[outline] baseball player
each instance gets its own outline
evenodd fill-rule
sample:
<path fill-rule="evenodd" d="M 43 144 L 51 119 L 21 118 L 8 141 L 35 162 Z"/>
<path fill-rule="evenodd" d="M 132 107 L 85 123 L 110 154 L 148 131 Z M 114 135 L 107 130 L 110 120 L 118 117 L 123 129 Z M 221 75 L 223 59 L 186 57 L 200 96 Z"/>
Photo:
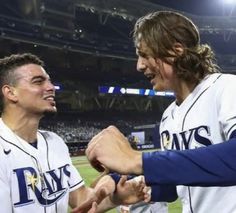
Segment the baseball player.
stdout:
<path fill-rule="evenodd" d="M 232 133 L 236 128 L 236 102 L 231 94 L 235 89 L 236 77 L 231 75 L 224 75 L 220 73 L 218 67 L 214 63 L 213 52 L 209 46 L 200 44 L 199 34 L 195 25 L 187 18 L 179 14 L 171 12 L 161 12 L 148 15 L 137 22 L 134 36 L 136 40 L 137 52 L 139 57 L 137 65 L 138 70 L 143 72 L 149 79 L 155 90 L 174 90 L 177 99 L 167 108 L 163 114 L 160 126 L 161 145 L 165 149 L 193 149 L 223 142 L 230 139 Z M 176 194 L 182 201 L 184 213 L 191 212 L 203 213 L 206 212 L 222 212 L 228 213 L 236 211 L 236 205 L 229 199 L 236 194 L 236 187 L 213 187 L 209 188 L 178 186 L 176 190 Z M 221 194 L 221 202 L 217 202 L 218 198 L 217 194 Z M 150 34 L 150 29 L 155 30 L 156 35 Z M 154 41 L 158 42 L 153 46 L 149 45 Z M 174 198 L 173 193 L 169 195 Z"/>
<path fill-rule="evenodd" d="M 1 96 L 3 104 L 2 118 L 0 120 L 0 188 L 1 212 L 8 213 L 23 213 L 27 212 L 42 213 L 67 213 L 68 207 L 68 201 L 72 208 L 79 207 L 85 200 L 90 199 L 99 203 L 104 198 L 109 195 L 114 195 L 115 185 L 113 179 L 109 176 L 105 176 L 95 187 L 95 189 L 85 187 L 84 182 L 79 174 L 71 162 L 67 147 L 61 138 L 56 134 L 51 132 L 38 130 L 39 120 L 47 113 L 53 113 L 57 112 L 55 100 L 55 88 L 43 67 L 43 62 L 37 57 L 31 54 L 19 54 L 7 57 L 0 60 L 0 79 Z M 127 187 L 132 185 L 124 182 L 123 186 Z M 125 197 L 128 198 L 135 198 L 136 194 L 134 197 Z M 137 183 L 137 189 L 140 189 Z"/>
<path fill-rule="evenodd" d="M 134 32 L 134 39 L 138 56 L 137 69 L 147 77 L 155 90 L 173 90 L 177 99 L 163 112 L 160 128 L 161 142 L 163 149 L 167 150 L 171 149 L 182 150 L 196 149 L 196 153 L 204 155 L 198 156 L 193 152 L 166 152 L 158 154 L 142 153 L 130 151 L 127 144 L 123 142 L 127 140 L 114 127 L 110 127 L 93 138 L 86 152 L 88 157 L 93 165 L 98 168 L 100 164 L 108 168 L 118 172 L 138 174 L 146 173 L 145 178 L 150 185 L 155 185 L 156 189 L 152 191 L 152 198 L 157 201 L 173 201 L 179 196 L 182 202 L 184 213 L 222 213 L 229 213 L 236 212 L 236 206 L 232 199 L 236 194 L 236 187 L 195 187 L 177 186 L 171 179 L 187 182 L 187 178 L 198 180 L 200 186 L 204 186 L 204 177 L 213 177 L 213 185 L 221 178 L 214 177 L 221 172 L 216 172 L 208 175 L 207 173 L 215 170 L 226 171 L 227 180 L 232 180 L 233 168 L 228 168 L 235 155 L 228 157 L 225 151 L 221 155 L 219 148 L 211 148 L 210 145 L 222 143 L 233 143 L 236 129 L 236 100 L 234 96 L 236 76 L 228 74 L 221 74 L 218 67 L 214 62 L 214 53 L 208 45 L 201 45 L 198 30 L 191 20 L 178 13 L 167 11 L 150 13 L 136 21 Z M 159 168 L 154 166 L 157 158 L 167 158 L 162 160 L 169 169 L 174 167 L 168 165 L 174 161 L 174 157 L 179 160 L 177 165 L 181 165 L 182 169 L 173 169 L 181 173 L 172 174 L 172 169 L 168 172 L 177 177 L 167 177 L 167 182 L 164 175 L 159 178 L 159 181 L 167 185 L 158 185 L 158 177 L 150 177 Z M 108 162 L 108 156 L 121 151 L 119 158 L 123 162 L 133 161 L 125 168 L 119 168 L 118 162 Z M 210 162 L 217 160 L 215 164 L 208 165 L 208 157 Z M 113 145 L 105 149 L 108 142 Z M 169 175 L 162 166 L 165 176 Z M 191 173 L 191 164 L 195 165 Z M 126 145 L 126 152 L 122 151 Z M 182 168 L 190 169 L 188 172 Z M 187 183 L 191 186 L 191 180 Z M 211 182 L 208 178 L 206 182 Z M 205 149 L 200 147 L 209 147 Z M 198 148 L 202 149 L 197 152 Z M 221 167 L 217 167 L 218 163 Z M 190 177 L 199 175 L 198 177 Z"/>
<path fill-rule="evenodd" d="M 231 94 L 236 88 L 236 77 L 231 75 L 211 74 L 203 79 L 199 85 L 192 91 L 191 96 L 186 99 L 183 105 L 178 106 L 176 102 L 172 103 L 163 114 L 162 120 L 160 127 L 161 141 L 164 149 L 193 149 L 223 142 L 230 139 L 232 133 L 235 129 L 236 117 L 236 101 L 232 98 Z M 177 186 L 177 193 L 183 204 L 183 212 L 221 212 L 224 207 L 224 212 L 232 212 L 236 211 L 236 206 L 230 201 L 230 197 L 234 196 L 236 192 L 236 187 L 221 188 L 217 187 L 205 188 L 195 187 Z M 223 207 L 221 202 L 217 202 L 218 199 L 216 194 L 223 194 L 222 201 L 224 205 Z M 209 107 L 209 99 L 211 104 Z M 215 169 L 218 169 L 216 165 Z"/>

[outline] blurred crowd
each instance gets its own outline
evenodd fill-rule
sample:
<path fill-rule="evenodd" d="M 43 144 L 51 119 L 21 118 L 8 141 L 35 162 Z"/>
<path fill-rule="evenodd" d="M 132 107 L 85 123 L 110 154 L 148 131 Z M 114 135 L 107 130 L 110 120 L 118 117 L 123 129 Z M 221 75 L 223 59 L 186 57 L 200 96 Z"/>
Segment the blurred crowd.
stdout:
<path fill-rule="evenodd" d="M 83 142 L 89 142 L 92 138 L 95 135 L 103 129 L 109 126 L 110 125 L 114 125 L 118 127 L 123 133 L 124 135 L 128 136 L 135 126 L 143 125 L 145 123 L 150 124 L 151 121 L 140 119 L 125 119 L 127 120 L 113 118 L 108 120 L 94 119 L 77 119 L 76 116 L 72 117 L 58 117 L 46 119 L 42 120 L 40 128 L 46 130 L 52 131 L 55 132 L 63 138 L 66 143 Z"/>
<path fill-rule="evenodd" d="M 61 136 L 67 145 L 71 154 L 72 155 L 76 155 L 83 154 L 86 148 L 88 143 L 92 138 L 92 137 L 98 133 L 103 129 L 110 125 L 114 125 L 118 127 L 122 132 L 129 140 L 131 143 L 130 136 L 131 132 L 133 131 L 135 126 L 143 125 L 144 123 L 148 124 L 153 123 L 153 121 L 144 119 L 117 119 L 117 117 L 113 117 L 110 119 L 101 119 L 79 118 L 75 115 L 73 116 L 59 116 L 43 119 L 40 125 L 40 129 L 54 132 Z"/>

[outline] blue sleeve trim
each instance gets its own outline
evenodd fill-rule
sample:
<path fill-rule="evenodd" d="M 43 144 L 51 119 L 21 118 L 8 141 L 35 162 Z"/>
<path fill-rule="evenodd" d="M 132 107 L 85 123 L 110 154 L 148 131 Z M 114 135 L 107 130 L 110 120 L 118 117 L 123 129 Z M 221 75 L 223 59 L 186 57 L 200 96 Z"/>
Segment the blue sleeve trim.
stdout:
<path fill-rule="evenodd" d="M 117 173 L 110 173 L 107 175 L 111 175 L 110 176 L 114 181 L 116 185 L 117 185 L 121 177 L 121 175 Z M 131 175 L 128 175 L 127 178 L 127 180 L 133 179 L 135 176 Z"/>
<path fill-rule="evenodd" d="M 80 185 L 83 181 L 82 179 L 81 181 L 77 183 L 72 186 L 69 186 L 70 188 L 71 189 L 77 186 L 78 185 Z"/>
<path fill-rule="evenodd" d="M 152 188 L 151 199 L 152 199 L 151 201 L 159 202 L 163 201 L 168 202 L 172 202 L 176 200 L 177 199 L 177 195 L 176 188 L 175 186 L 168 186 L 170 185 L 164 186 L 155 185 L 150 188 Z M 111 176 L 114 181 L 116 185 L 117 185 L 121 177 L 121 175 L 116 173 L 110 173 L 109 175 Z M 135 177 L 135 176 L 130 175 L 129 174 L 128 179 L 131 179 Z"/>
<path fill-rule="evenodd" d="M 116 173 L 110 173 L 109 175 L 114 181 L 116 185 L 117 185 L 121 177 L 122 176 Z"/>

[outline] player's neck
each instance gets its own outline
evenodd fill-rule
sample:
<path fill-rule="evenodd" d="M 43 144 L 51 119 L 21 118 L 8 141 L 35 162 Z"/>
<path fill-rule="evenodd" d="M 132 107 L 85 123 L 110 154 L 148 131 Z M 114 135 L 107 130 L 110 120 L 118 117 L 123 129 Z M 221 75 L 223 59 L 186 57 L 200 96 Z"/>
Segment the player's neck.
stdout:
<path fill-rule="evenodd" d="M 2 119 L 5 124 L 6 125 L 11 129 L 13 133 L 17 135 L 21 138 L 30 143 L 34 142 L 37 138 L 37 133 L 39 122 L 38 120 L 25 117 L 21 115 L 17 116 L 8 116 L 8 114 L 3 113 L 2 115 Z"/>
<path fill-rule="evenodd" d="M 185 82 L 180 82 L 178 85 L 177 89 L 175 90 L 176 100 L 177 105 L 181 105 L 181 104 L 188 96 L 195 88 L 197 84 L 188 84 Z"/>

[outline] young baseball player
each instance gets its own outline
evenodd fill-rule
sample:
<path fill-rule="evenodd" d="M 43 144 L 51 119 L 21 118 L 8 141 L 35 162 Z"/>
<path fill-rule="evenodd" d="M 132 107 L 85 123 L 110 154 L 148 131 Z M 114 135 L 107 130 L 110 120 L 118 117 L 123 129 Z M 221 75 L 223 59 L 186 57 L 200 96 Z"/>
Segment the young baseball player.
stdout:
<path fill-rule="evenodd" d="M 233 92 L 236 88 L 236 79 L 234 75 L 220 73 L 218 67 L 214 62 L 214 54 L 209 46 L 200 44 L 199 32 L 193 22 L 186 17 L 178 13 L 167 11 L 150 13 L 136 21 L 134 32 L 134 39 L 138 56 L 137 69 L 147 77 L 155 90 L 173 90 L 177 99 L 164 111 L 160 126 L 161 143 L 164 150 L 174 149 L 187 151 L 180 152 L 148 153 L 142 154 L 129 148 L 123 135 L 114 127 L 110 127 L 100 133 L 92 139 L 86 152 L 92 164 L 99 169 L 100 164 L 112 170 L 125 174 L 129 173 L 140 174 L 144 172 L 146 180 L 150 185 L 155 185 L 152 196 L 153 200 L 160 201 L 172 201 L 179 197 L 182 201 L 184 213 L 222 213 L 229 213 L 236 212 L 236 206 L 232 199 L 236 194 L 236 187 L 199 187 L 173 186 L 180 183 L 201 186 L 209 184 L 211 179 L 203 179 L 213 177 L 211 185 L 216 185 L 217 181 L 221 181 L 220 185 L 224 185 L 222 181 L 225 174 L 229 185 L 235 184 L 235 182 L 229 182 L 235 175 L 235 166 L 230 168 L 235 157 L 232 150 L 229 157 L 226 152 L 229 147 L 234 147 L 236 126 L 236 99 Z M 115 153 L 121 153 L 116 155 L 119 161 L 111 161 L 111 156 Z M 126 162 L 127 168 L 120 168 L 119 163 Z M 158 160 L 164 162 L 164 166 L 157 165 Z M 168 174 L 164 167 L 172 168 Z M 215 145 L 223 142 L 227 145 L 221 146 Z M 221 154 L 220 147 L 225 147 Z M 165 173 L 161 176 L 161 168 Z M 177 164 L 172 164 L 176 158 Z M 176 168 L 173 166 L 180 166 L 180 169 Z M 156 185 L 161 183 L 166 185 Z M 195 150 L 188 152 L 189 149 Z M 194 179 L 196 183 L 192 184 Z"/>
<path fill-rule="evenodd" d="M 0 79 L 1 97 L 3 105 L 2 117 L 0 120 L 0 190 L 1 212 L 8 213 L 24 213 L 28 212 L 41 213 L 67 213 L 68 207 L 68 201 L 72 208 L 80 206 L 85 201 L 89 199 L 100 202 L 106 196 L 111 195 L 111 198 L 119 198 L 123 201 L 116 193 L 113 194 L 115 187 L 113 179 L 107 175 L 92 189 L 84 186 L 84 182 L 74 166 L 72 165 L 67 146 L 59 136 L 51 132 L 38 130 L 39 120 L 47 113 L 53 113 L 57 112 L 55 100 L 55 88 L 43 67 L 43 62 L 37 57 L 31 54 L 19 54 L 0 59 Z M 143 185 L 136 184 L 138 188 L 133 188 L 132 183 L 123 181 L 122 187 L 129 187 L 126 189 L 142 189 Z M 133 197 L 128 194 L 123 193 L 127 199 L 134 198 L 135 201 L 136 193 Z M 140 193 L 136 201 L 139 201 Z M 118 187 L 117 192 L 120 192 Z M 111 199 L 108 196 L 107 200 Z M 130 192 L 133 190 L 126 190 Z"/>

